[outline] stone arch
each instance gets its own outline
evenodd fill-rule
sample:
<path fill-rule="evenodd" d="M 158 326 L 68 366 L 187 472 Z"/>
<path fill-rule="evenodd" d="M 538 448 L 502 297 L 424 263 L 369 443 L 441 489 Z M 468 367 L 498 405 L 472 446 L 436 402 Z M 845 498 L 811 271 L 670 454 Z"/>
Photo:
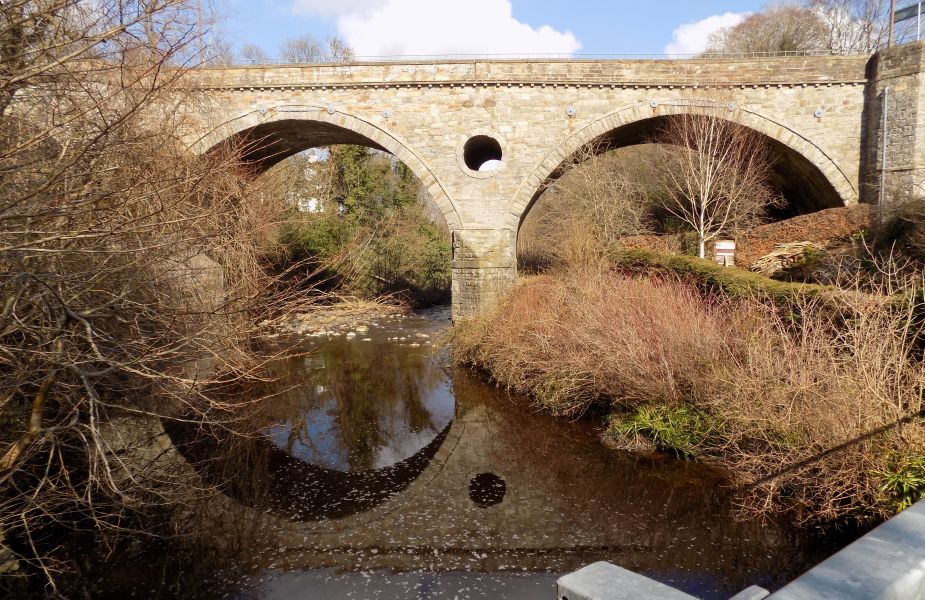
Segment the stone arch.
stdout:
<path fill-rule="evenodd" d="M 661 102 L 656 106 L 641 104 L 621 108 L 586 124 L 556 145 L 521 182 L 513 198 L 508 202 L 504 216 L 507 225 L 517 231 L 529 209 L 550 183 L 560 176 L 564 166 L 573 155 L 583 148 L 600 140 L 612 139 L 611 148 L 640 143 L 656 123 L 673 115 L 686 114 L 706 108 L 717 110 L 717 116 L 745 126 L 765 136 L 770 142 L 774 151 L 796 162 L 792 168 L 803 176 L 814 178 L 814 184 L 823 189 L 832 205 L 850 205 L 858 203 L 858 190 L 832 157 L 805 136 L 788 126 L 744 107 L 688 99 Z"/>
<path fill-rule="evenodd" d="M 313 147 L 337 144 L 350 144 L 363 145 L 390 153 L 406 165 L 428 191 L 451 231 L 460 229 L 461 222 L 457 208 L 445 190 L 444 186 L 424 159 L 399 138 L 368 121 L 335 108 L 305 105 L 279 105 L 266 108 L 252 109 L 224 123 L 193 143 L 193 150 L 198 154 L 207 153 L 235 140 L 251 144 L 251 148 L 244 150 L 245 158 L 261 171 L 294 154 Z"/>

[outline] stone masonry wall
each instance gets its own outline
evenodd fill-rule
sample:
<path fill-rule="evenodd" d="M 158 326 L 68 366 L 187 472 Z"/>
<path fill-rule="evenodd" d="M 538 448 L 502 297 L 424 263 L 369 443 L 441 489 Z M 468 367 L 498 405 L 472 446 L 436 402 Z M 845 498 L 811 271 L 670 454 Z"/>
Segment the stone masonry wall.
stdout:
<path fill-rule="evenodd" d="M 454 319 L 467 318 L 486 308 L 490 308 L 513 285 L 516 262 L 514 252 L 513 232 L 507 229 L 486 229 L 478 230 L 469 229 L 453 231 L 452 298 L 452 312 Z"/>
<path fill-rule="evenodd" d="M 521 218 L 550 174 L 579 146 L 618 128 L 705 104 L 721 106 L 725 117 L 763 132 L 814 165 L 846 205 L 859 201 L 862 127 L 867 88 L 866 57 L 830 56 L 740 60 L 589 61 L 474 61 L 214 68 L 201 71 L 197 85 L 207 102 L 188 141 L 198 153 L 248 128 L 275 124 L 275 132 L 291 136 L 292 144 L 336 143 L 329 130 L 312 132 L 314 122 L 354 131 L 403 160 L 427 186 L 454 233 L 454 315 L 463 316 L 480 310 L 510 286 L 515 276 L 514 245 Z M 502 145 L 503 167 L 490 174 L 472 171 L 463 163 L 463 144 L 474 135 L 492 136 Z"/>
<path fill-rule="evenodd" d="M 925 42 L 900 46 L 882 52 L 873 59 L 870 70 L 872 81 L 868 94 L 866 127 L 869 134 L 865 138 L 864 152 L 866 169 L 865 179 L 869 182 L 870 203 L 876 203 L 879 196 L 881 175 L 884 175 L 884 210 L 888 211 L 908 201 L 925 197 L 925 72 Z M 889 88 L 887 96 L 888 110 L 886 124 L 887 143 L 885 166 L 883 151 L 884 129 L 884 91 Z"/>

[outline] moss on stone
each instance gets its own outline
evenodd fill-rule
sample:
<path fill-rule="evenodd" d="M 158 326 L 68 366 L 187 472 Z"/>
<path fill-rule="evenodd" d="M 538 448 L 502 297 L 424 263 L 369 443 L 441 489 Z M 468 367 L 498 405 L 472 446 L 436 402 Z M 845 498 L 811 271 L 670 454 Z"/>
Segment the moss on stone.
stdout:
<path fill-rule="evenodd" d="M 612 263 L 617 270 L 633 275 L 666 275 L 677 276 L 686 282 L 694 285 L 704 294 L 721 293 L 732 298 L 750 298 L 765 296 L 779 306 L 790 306 L 798 301 L 825 298 L 827 293 L 836 291 L 833 287 L 814 284 L 783 282 L 736 267 L 724 267 L 706 259 L 677 255 L 672 255 L 637 249 L 619 249 L 611 255 Z"/>

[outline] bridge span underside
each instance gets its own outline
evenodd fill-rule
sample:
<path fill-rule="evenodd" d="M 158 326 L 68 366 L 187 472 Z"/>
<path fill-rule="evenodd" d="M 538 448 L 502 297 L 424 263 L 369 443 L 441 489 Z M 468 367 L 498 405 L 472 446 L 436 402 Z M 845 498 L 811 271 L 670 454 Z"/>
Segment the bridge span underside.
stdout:
<path fill-rule="evenodd" d="M 453 278 L 454 318 L 465 318 L 493 304 L 512 284 L 516 275 L 514 245 L 521 220 L 546 185 L 560 176 L 572 155 L 591 144 L 614 148 L 647 141 L 664 121 L 676 115 L 706 110 L 758 132 L 767 139 L 775 157 L 775 179 L 793 214 L 877 199 L 881 177 L 894 195 L 903 196 L 925 183 L 925 139 L 916 132 L 925 115 L 925 86 L 921 85 L 925 44 L 913 44 L 873 57 L 844 56 L 737 59 L 634 61 L 473 61 L 241 67 L 204 69 L 197 85 L 210 106 L 199 115 L 189 136 L 190 146 L 200 153 L 230 141 L 249 143 L 243 157 L 262 170 L 303 149 L 334 144 L 360 144 L 392 153 L 416 174 L 443 215 L 454 236 Z M 882 89 L 892 86 L 893 120 L 887 123 L 891 164 L 881 170 Z M 498 167 L 486 172 L 477 168 L 484 159 L 499 159 Z"/>
<path fill-rule="evenodd" d="M 307 149 L 343 144 L 358 145 L 386 151 L 375 142 L 355 131 L 325 122 L 290 119 L 284 119 L 277 121 L 264 123 L 237 133 L 209 150 L 214 151 L 221 148 L 233 150 L 239 155 L 241 162 L 254 168 L 257 174 L 261 174 L 283 160 Z"/>
<path fill-rule="evenodd" d="M 845 197 L 835 188 L 835 184 L 808 158 L 795 149 L 763 133 L 756 132 L 759 140 L 767 144 L 772 162 L 772 185 L 783 197 L 786 203 L 776 214 L 783 216 L 794 216 L 853 203 L 857 198 L 848 191 Z M 663 115 L 657 117 L 640 119 L 617 128 L 593 140 L 587 147 L 596 154 L 630 146 L 653 143 L 658 140 L 659 134 L 668 124 L 673 115 Z M 562 162 L 546 179 L 543 184 L 535 193 L 527 210 L 522 215 L 523 220 L 532 205 L 543 193 L 587 152 L 584 148 L 575 153 L 576 158 L 571 157 Z M 722 118 L 725 111 L 711 111 L 706 113 Z"/>

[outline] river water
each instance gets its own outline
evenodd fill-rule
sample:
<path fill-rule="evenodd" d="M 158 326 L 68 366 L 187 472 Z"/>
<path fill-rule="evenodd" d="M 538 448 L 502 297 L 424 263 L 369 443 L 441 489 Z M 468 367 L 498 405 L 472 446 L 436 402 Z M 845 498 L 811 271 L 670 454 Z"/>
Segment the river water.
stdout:
<path fill-rule="evenodd" d="M 571 422 L 531 412 L 525 401 L 490 386 L 469 371 L 451 366 L 438 341 L 449 329 L 448 310 L 435 310 L 405 318 L 383 317 L 367 321 L 348 337 L 342 327 L 300 342 L 304 354 L 276 363 L 277 395 L 262 403 L 252 420 L 257 436 L 204 435 L 194 427 L 170 427 L 171 437 L 202 478 L 223 488 L 190 523 L 200 541 L 182 550 L 151 543 L 139 556 L 111 558 L 94 586 L 99 597 L 150 597 L 291 599 L 404 598 L 461 600 L 469 598 L 553 599 L 557 576 L 601 559 L 650 576 L 705 599 L 726 598 L 752 584 L 777 588 L 836 549 L 784 523 L 750 523 L 738 521 L 722 474 L 705 465 L 606 449 L 593 423 Z"/>

